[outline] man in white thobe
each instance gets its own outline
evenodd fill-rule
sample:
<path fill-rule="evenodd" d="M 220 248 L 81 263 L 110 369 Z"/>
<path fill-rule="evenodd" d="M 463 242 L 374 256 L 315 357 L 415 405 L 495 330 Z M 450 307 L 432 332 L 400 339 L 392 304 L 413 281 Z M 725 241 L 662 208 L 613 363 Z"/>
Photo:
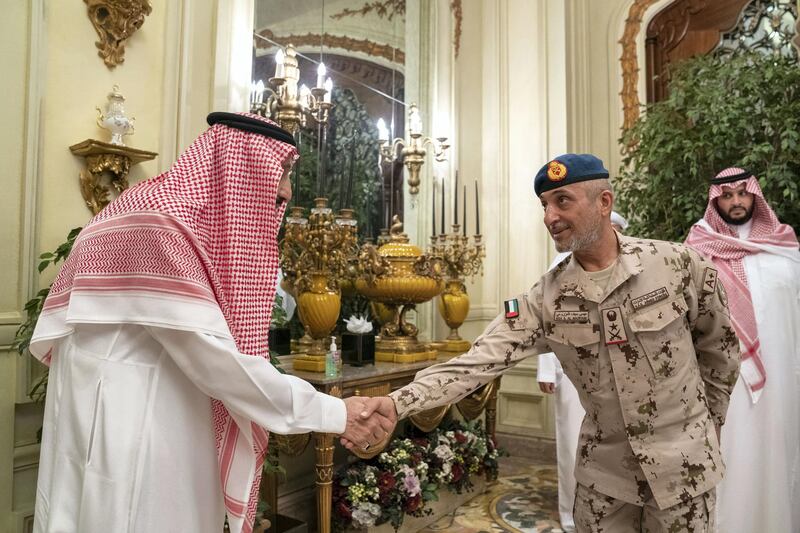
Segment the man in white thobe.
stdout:
<path fill-rule="evenodd" d="M 553 352 L 538 354 L 537 381 L 542 392 L 554 395 L 554 411 L 556 435 L 556 447 L 558 474 L 558 507 L 560 523 L 564 532 L 571 532 L 575 530 L 573 511 L 576 483 L 574 471 L 581 424 L 585 414 L 576 389 L 564 372 L 560 362 Z M 613 210 L 610 218 L 613 229 L 623 234 L 629 223 L 618 213 Z M 550 271 L 572 253 L 565 252 L 557 255 L 548 269 Z"/>
<path fill-rule="evenodd" d="M 800 533 L 800 255 L 794 229 L 780 222 L 764 198 L 757 179 L 750 173 L 740 168 L 728 168 L 712 179 L 705 216 L 692 227 L 686 243 L 713 261 L 729 297 L 733 324 L 742 345 L 743 358 L 740 377 L 732 394 L 726 423 L 722 431 L 721 447 L 728 472 L 718 488 L 718 531 L 726 533 Z"/>
<path fill-rule="evenodd" d="M 50 366 L 34 522 L 36 533 L 135 533 L 166 532 L 221 533 L 226 514 L 232 533 L 253 531 L 261 469 L 268 441 L 267 429 L 281 433 L 318 431 L 342 434 L 362 448 L 378 442 L 386 433 L 376 420 L 356 420 L 363 409 L 363 399 L 340 400 L 320 393 L 304 381 L 278 372 L 268 361 L 268 333 L 279 265 L 277 235 L 291 190 L 288 175 L 298 155 L 291 135 L 257 115 L 211 113 L 208 129 L 183 153 L 170 170 L 127 190 L 84 228 L 52 286 L 31 341 L 30 352 Z"/>

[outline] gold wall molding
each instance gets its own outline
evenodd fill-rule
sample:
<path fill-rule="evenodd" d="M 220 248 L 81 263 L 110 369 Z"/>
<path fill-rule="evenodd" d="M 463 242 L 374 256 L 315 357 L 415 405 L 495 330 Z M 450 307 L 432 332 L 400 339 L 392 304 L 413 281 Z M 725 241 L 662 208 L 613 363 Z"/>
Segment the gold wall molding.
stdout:
<path fill-rule="evenodd" d="M 124 62 L 125 41 L 143 25 L 145 17 L 151 13 L 152 8 L 148 0 L 84 0 L 88 8 L 88 16 L 100 39 L 95 43 L 98 50 L 98 54 L 103 60 L 107 67 L 111 69 Z"/>
<path fill-rule="evenodd" d="M 452 0 L 450 4 L 451 11 L 455 20 L 454 39 L 453 43 L 454 47 L 454 57 L 458 58 L 462 33 L 463 13 L 462 0 Z"/>
<path fill-rule="evenodd" d="M 374 0 L 364 4 L 361 8 L 355 9 L 346 8 L 339 12 L 331 15 L 332 19 L 337 20 L 348 17 L 359 15 L 363 17 L 373 12 L 379 18 L 385 18 L 390 21 L 396 16 L 404 17 L 406 12 L 406 0 Z"/>
<path fill-rule="evenodd" d="M 283 46 L 291 44 L 297 48 L 305 46 L 319 46 L 322 40 L 325 47 L 342 49 L 365 54 L 372 57 L 379 57 L 397 64 L 405 64 L 405 55 L 404 51 L 394 48 L 389 45 L 374 42 L 367 39 L 355 39 L 350 37 L 334 35 L 327 33 L 323 36 L 314 33 L 296 34 L 285 36 L 276 36 L 271 30 L 265 29 L 257 33 L 262 36 Z M 272 48 L 272 43 L 258 39 L 256 43 L 257 48 Z"/>
<path fill-rule="evenodd" d="M 639 63 L 637 48 L 637 42 L 644 16 L 649 8 L 660 0 L 635 0 L 629 9 L 625 22 L 623 35 L 620 41 L 622 52 L 620 59 L 622 74 L 622 87 L 621 94 L 623 110 L 623 130 L 629 129 L 638 120 L 640 109 L 640 103 L 638 91 Z"/>

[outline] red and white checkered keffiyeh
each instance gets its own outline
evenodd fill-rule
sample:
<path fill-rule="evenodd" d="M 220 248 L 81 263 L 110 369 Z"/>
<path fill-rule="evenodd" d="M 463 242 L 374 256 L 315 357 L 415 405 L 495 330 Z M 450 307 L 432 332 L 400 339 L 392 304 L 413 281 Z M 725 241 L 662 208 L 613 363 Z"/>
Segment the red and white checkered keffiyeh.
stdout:
<path fill-rule="evenodd" d="M 789 226 L 781 223 L 766 201 L 756 178 L 751 176 L 744 179 L 723 184 L 714 184 L 710 187 L 708 204 L 703 219 L 692 227 L 685 243 L 711 260 L 719 270 L 719 276 L 727 292 L 733 325 L 744 348 L 742 358 L 741 375 L 750 393 L 753 404 L 757 401 L 764 387 L 767 378 L 761 355 L 754 308 L 743 261 L 746 255 L 764 252 L 763 246 L 774 246 L 798 250 L 798 242 L 794 230 Z M 746 240 L 740 239 L 735 228 L 724 221 L 718 213 L 715 200 L 723 194 L 723 187 L 737 188 L 741 183 L 745 183 L 745 189 L 754 195 L 754 208 L 750 233 Z M 742 169 L 733 167 L 719 173 L 715 178 L 723 178 L 747 172 Z"/>
<path fill-rule="evenodd" d="M 130 188 L 95 217 L 80 234 L 71 253 L 54 282 L 44 306 L 30 350 L 47 364 L 55 340 L 72 332 L 71 323 L 134 323 L 203 332 L 232 338 L 241 353 L 268 358 L 268 333 L 279 265 L 277 238 L 285 207 L 275 205 L 284 162 L 297 159 L 296 148 L 268 137 L 216 124 L 198 137 L 174 164 L 170 170 Z M 249 533 L 253 528 L 261 470 L 268 439 L 267 431 L 251 423 L 249 427 L 239 427 L 221 402 L 212 398 L 213 415 L 221 482 L 231 530 Z"/>

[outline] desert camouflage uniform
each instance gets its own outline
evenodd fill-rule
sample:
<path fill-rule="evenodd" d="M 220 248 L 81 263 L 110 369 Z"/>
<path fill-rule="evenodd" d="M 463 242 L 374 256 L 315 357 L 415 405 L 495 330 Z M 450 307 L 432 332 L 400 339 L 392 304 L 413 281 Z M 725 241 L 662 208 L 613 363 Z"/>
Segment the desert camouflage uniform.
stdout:
<path fill-rule="evenodd" d="M 392 394 L 400 416 L 456 401 L 535 353 L 555 351 L 569 379 L 575 384 L 586 413 L 581 429 L 575 472 L 577 482 L 606 496 L 642 507 L 651 497 L 660 510 L 689 501 L 714 487 L 721 480 L 724 470 L 714 426 L 724 424 L 729 397 L 738 375 L 740 353 L 737 338 L 731 326 L 726 297 L 712 264 L 681 244 L 629 238 L 618 234 L 620 254 L 605 290 L 597 286 L 571 255 L 542 278 L 529 292 L 519 296 L 519 317 L 510 320 L 501 315 L 493 321 L 467 354 L 419 372 L 414 382 Z"/>

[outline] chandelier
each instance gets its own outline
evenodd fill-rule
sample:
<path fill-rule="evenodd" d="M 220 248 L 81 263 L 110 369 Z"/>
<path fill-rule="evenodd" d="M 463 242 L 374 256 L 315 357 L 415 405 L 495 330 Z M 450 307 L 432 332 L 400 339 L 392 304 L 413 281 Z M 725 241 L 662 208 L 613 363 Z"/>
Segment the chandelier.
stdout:
<path fill-rule="evenodd" d="M 251 85 L 250 112 L 271 118 L 283 128 L 294 134 L 311 120 L 319 126 L 323 126 L 327 124 L 330 111 L 333 106 L 331 99 L 333 84 L 331 78 L 327 77 L 327 70 L 323 62 L 318 64 L 316 87 L 309 89 L 305 84 L 298 87 L 300 75 L 296 50 L 290 43 L 285 50 L 279 49 L 276 55 L 275 75 L 268 80 L 271 87 L 267 87 L 261 79 Z"/>

